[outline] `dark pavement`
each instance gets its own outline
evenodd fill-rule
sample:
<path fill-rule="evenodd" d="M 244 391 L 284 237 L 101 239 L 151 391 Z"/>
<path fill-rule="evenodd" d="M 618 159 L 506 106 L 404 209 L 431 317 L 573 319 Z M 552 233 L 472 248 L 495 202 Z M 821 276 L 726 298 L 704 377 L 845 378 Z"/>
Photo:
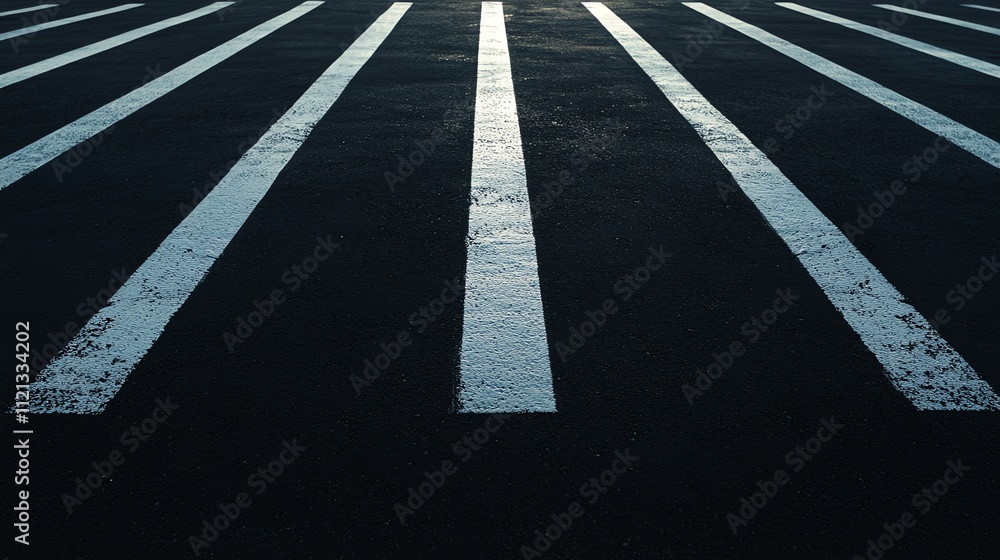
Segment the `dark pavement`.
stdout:
<path fill-rule="evenodd" d="M 645 73 L 580 2 L 505 2 L 504 8 L 529 193 L 535 201 L 567 170 L 573 179 L 534 219 L 538 267 L 558 413 L 503 416 L 454 413 L 463 317 L 461 303 L 449 304 L 421 333 L 409 319 L 465 271 L 480 11 L 479 2 L 417 1 L 345 90 L 101 415 L 31 414 L 30 548 L 14 543 L 11 524 L 0 557 L 69 558 L 194 558 L 190 540 L 243 491 L 253 501 L 198 553 L 206 558 L 517 558 L 576 501 L 583 510 L 543 554 L 544 558 L 821 559 L 859 556 L 907 511 L 915 518 L 884 559 L 997 559 L 1000 412 L 919 411 L 888 382 L 880 364 L 745 194 L 718 190 L 731 176 Z M 329 1 L 122 121 L 66 174 L 46 165 L 0 192 L 1 321 L 13 350 L 15 321 L 30 321 L 33 351 L 88 318 L 86 307 L 120 272 L 133 273 L 242 153 L 389 4 Z M 773 138 L 773 163 L 838 227 L 852 221 L 933 142 L 936 135 L 788 57 L 726 27 L 681 68 L 682 75 L 761 149 Z M 996 390 L 1000 390 L 1000 282 L 989 282 L 959 309 L 947 296 L 1000 250 L 1000 170 L 953 146 L 853 242 L 925 318 L 949 310 L 940 334 Z M 17 150 L 222 43 L 298 4 L 290 0 L 249 0 L 3 89 L 2 157 Z M 767 3 L 707 2 L 942 113 L 991 138 L 1000 140 L 1000 85 L 993 77 Z M 173 0 L 40 32 L 14 51 L 0 43 L 1 73 L 206 5 L 202 0 Z M 605 3 L 671 62 L 712 21 L 675 1 Z M 897 33 L 1000 65 L 998 37 L 912 16 Z M 690 402 L 681 390 L 736 340 L 746 347 L 723 376 Z M 621 309 L 563 361 L 555 348 L 610 297 Z M 807 0 L 804 5 L 871 26 L 893 13 L 858 1 Z M 288 296 L 245 341 L 228 348 L 223 337 L 278 287 Z M 735 534 L 727 519 L 781 468 L 789 480 Z M 414 338 L 359 395 L 350 381 L 404 330 Z M 329 235 L 340 247 L 294 289 L 282 277 Z M 672 256 L 626 301 L 614 286 L 661 247 Z M 970 468 L 926 513 L 911 500 L 959 460 Z M 753 342 L 743 329 L 786 289 L 800 298 Z M 123 460 L 89 497 L 67 508 L 65 497 L 116 450 Z M 401 182 L 389 187 L 384 175 L 442 129 L 448 136 Z M 1000 14 L 929 0 L 922 10 L 1000 28 Z M 158 399 L 177 406 L 143 442 L 121 436 L 152 415 Z M 402 524 L 396 512 L 427 477 L 443 483 Z M 833 93 L 796 128 L 778 127 L 811 96 L 814 87 Z M 616 452 L 638 457 L 602 492 L 580 487 L 621 461 Z M 58 9 L 62 18 L 121 4 L 107 0 L 72 0 Z M 795 454 L 832 417 L 841 426 L 815 453 Z M 279 476 L 247 479 L 277 459 Z M 22 26 L 18 15 L 0 17 L 0 32 Z M 475 430 L 489 427 L 489 441 L 475 443 Z M 10 477 L 3 503 L 16 503 Z"/>

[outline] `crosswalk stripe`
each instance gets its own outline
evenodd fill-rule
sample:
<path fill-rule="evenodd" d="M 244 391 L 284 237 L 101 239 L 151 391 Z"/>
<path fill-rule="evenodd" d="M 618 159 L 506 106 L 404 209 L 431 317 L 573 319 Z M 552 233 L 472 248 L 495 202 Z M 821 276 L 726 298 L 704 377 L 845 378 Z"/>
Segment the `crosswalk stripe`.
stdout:
<path fill-rule="evenodd" d="M 471 183 L 472 201 L 469 217 L 469 235 L 460 370 L 459 411 L 475 413 L 504 412 L 554 412 L 556 408 L 541 299 L 535 247 L 508 45 L 501 2 L 482 2 Z"/>
<path fill-rule="evenodd" d="M 97 54 L 179 24 L 184 23 L 214 12 L 233 4 L 235 2 L 217 2 L 182 15 L 174 17 L 121 34 L 101 41 L 0 75 L 0 89 L 5 87 Z"/>
<path fill-rule="evenodd" d="M 699 2 L 682 2 L 682 4 L 703 14 L 795 60 L 895 112 L 969 152 L 995 167 L 1000 168 L 1000 143 L 892 90 L 809 51 L 777 37 L 770 33 Z"/>
<path fill-rule="evenodd" d="M 887 4 L 872 4 L 873 6 L 902 13 L 941 22 L 996 35 L 1000 35 L 1000 29 L 943 16 L 896 6 Z"/>
<path fill-rule="evenodd" d="M 997 8 L 979 5 L 973 4 L 961 4 L 961 6 L 966 7 L 984 10 L 996 12 L 1000 12 L 1000 8 Z"/>
<path fill-rule="evenodd" d="M 920 410 L 1000 410 L 1000 399 L 992 389 L 930 325 L 840 231 L 740 130 L 721 113 L 661 55 L 624 22 L 601 3 L 585 1 L 585 5 L 656 84 L 675 108 L 684 116 L 773 228 L 884 367 L 889 381 Z"/>
<path fill-rule="evenodd" d="M 280 28 L 321 5 L 323 1 L 308 1 L 276 17 L 199 56 L 161 76 L 0 160 L 0 191 L 34 170 L 44 165 L 66 151 L 94 136 L 128 116 L 224 61 Z"/>
<path fill-rule="evenodd" d="M 789 2 L 775 2 L 776 5 L 807 15 L 893 42 L 900 45 L 953 63 L 1000 79 L 1000 66 L 957 53 L 886 31 L 875 27 L 862 24 L 830 14 Z"/>
<path fill-rule="evenodd" d="M 38 32 L 44 30 L 74 23 L 143 6 L 145 4 L 137 3 L 126 4 L 112 8 L 71 17 L 47 22 L 31 26 L 24 27 L 15 31 L 0 33 L 0 40 L 5 40 Z"/>
<path fill-rule="evenodd" d="M 0 17 L 4 16 L 15 15 L 23 13 L 33 12 L 37 11 L 58 6 L 58 4 L 43 4 L 39 5 L 35 5 L 30 7 L 3 12 L 0 12 Z"/>
<path fill-rule="evenodd" d="M 361 68 L 367 62 L 412 4 L 395 2 L 318 78 L 294 104 L 240 159 L 231 170 L 204 199 L 167 237 L 148 259 L 127 279 L 105 307 L 100 309 L 41 373 L 31 387 L 34 412 L 100 413 L 118 391 L 136 365 L 153 345 L 173 316 L 201 281 L 270 188 L 282 170 Z"/>

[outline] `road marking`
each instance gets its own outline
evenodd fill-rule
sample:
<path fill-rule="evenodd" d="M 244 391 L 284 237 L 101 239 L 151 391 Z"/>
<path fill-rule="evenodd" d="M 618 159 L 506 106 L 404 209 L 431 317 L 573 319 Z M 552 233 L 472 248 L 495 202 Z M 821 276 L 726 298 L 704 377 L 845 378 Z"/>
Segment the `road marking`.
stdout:
<path fill-rule="evenodd" d="M 815 54 L 756 27 L 699 2 L 682 2 L 682 4 L 703 14 L 795 60 L 895 112 L 969 152 L 995 167 L 1000 168 L 1000 143 L 890 89 Z"/>
<path fill-rule="evenodd" d="M 966 7 L 984 10 L 996 12 L 1000 12 L 1000 8 L 995 8 L 986 6 L 971 4 L 961 4 L 961 6 Z"/>
<path fill-rule="evenodd" d="M 235 2 L 217 2 L 210 5 L 182 15 L 136 29 L 101 41 L 0 75 L 0 89 L 27 79 L 108 50 L 170 27 L 184 23 L 219 10 Z"/>
<path fill-rule="evenodd" d="M 513 412 L 556 412 L 556 407 L 539 284 L 535 245 L 507 39 L 501 2 L 482 2 L 471 182 L 472 202 L 469 215 L 469 232 L 460 369 L 459 411 L 471 413 Z"/>
<path fill-rule="evenodd" d="M 323 1 L 308 1 L 282 14 L 201 55 L 144 85 L 0 160 L 0 191 L 8 186 L 82 142 L 87 140 L 138 110 L 222 62 L 275 31 L 321 5 Z"/>
<path fill-rule="evenodd" d="M 905 37 L 874 27 L 862 24 L 830 14 L 789 2 L 775 2 L 776 5 L 829 22 L 833 23 L 883 39 L 900 45 L 1000 79 L 1000 66 L 983 61 Z"/>
<path fill-rule="evenodd" d="M 887 4 L 872 4 L 873 6 L 885 9 L 938 21 L 966 28 L 980 31 L 996 35 L 1000 35 L 1000 29 L 943 16 L 909 9 Z"/>
<path fill-rule="evenodd" d="M 0 33 L 0 40 L 5 40 L 16 37 L 33 33 L 44 30 L 94 18 L 119 12 L 143 6 L 140 2 L 139 3 L 127 4 L 104 10 L 52 21 L 22 28 L 14 31 L 4 33 Z"/>
<path fill-rule="evenodd" d="M 4 12 L 0 12 L 0 16 L 6 16 L 19 14 L 23 13 L 39 11 L 41 10 L 58 6 L 58 4 L 40 4 L 42 5 L 37 5 L 26 8 L 18 9 Z"/>
<path fill-rule="evenodd" d="M 1000 397 L 930 325 L 840 231 L 740 130 L 703 97 L 670 63 L 625 23 L 601 3 L 585 2 L 586 6 L 652 79 L 678 111 L 684 116 L 795 255 L 883 366 L 890 382 L 920 410 L 1000 410 Z"/>
<path fill-rule="evenodd" d="M 31 384 L 33 413 L 100 413 L 161 334 L 169 321 L 205 276 L 272 185 L 281 171 L 359 70 L 372 55 L 410 6 L 410 3 L 394 3 L 324 72 L 295 103 L 238 161 L 232 169 L 190 214 L 175 228 L 152 254 L 111 298 L 108 305 L 97 312 Z"/>

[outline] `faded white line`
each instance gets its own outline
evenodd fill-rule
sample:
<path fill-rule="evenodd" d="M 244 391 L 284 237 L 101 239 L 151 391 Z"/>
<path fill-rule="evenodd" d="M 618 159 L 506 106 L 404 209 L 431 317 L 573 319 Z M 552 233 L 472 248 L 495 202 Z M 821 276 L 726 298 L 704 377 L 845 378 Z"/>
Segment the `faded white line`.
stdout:
<path fill-rule="evenodd" d="M 779 6 L 832 23 L 836 24 L 880 38 L 900 45 L 996 78 L 1000 78 L 1000 66 L 996 65 L 951 51 L 895 34 L 875 27 L 862 24 L 830 14 L 789 2 L 774 2 Z"/>
<path fill-rule="evenodd" d="M 33 412 L 100 413 L 163 331 L 171 318 L 201 281 L 264 196 L 285 166 L 352 79 L 380 45 L 409 7 L 411 3 L 394 3 L 323 73 L 295 103 L 240 159 L 232 169 L 205 198 L 167 237 L 153 253 L 94 316 L 40 374 L 31 387 Z"/>
<path fill-rule="evenodd" d="M 126 4 L 112 8 L 71 17 L 47 22 L 22 28 L 14 31 L 4 33 L 0 33 L 0 40 L 5 40 L 24 35 L 35 33 L 39 31 L 70 24 L 139 7 L 144 5 L 140 3 L 135 3 L 131 4 Z"/>
<path fill-rule="evenodd" d="M 101 41 L 0 75 L 0 88 L 5 87 L 97 54 L 179 24 L 184 23 L 214 12 L 233 4 L 235 2 L 217 2 L 210 5 L 176 17 L 171 18 L 124 33 Z"/>
<path fill-rule="evenodd" d="M 484 1 L 481 14 L 471 186 L 472 200 L 469 217 L 469 234 L 460 368 L 459 411 L 474 413 L 509 412 L 554 412 L 556 408 L 542 306 L 525 170 L 502 3 Z"/>
<path fill-rule="evenodd" d="M 902 13 L 941 22 L 996 35 L 1000 35 L 1000 29 L 956 19 L 948 17 L 886 4 L 872 4 L 873 6 Z"/>
<path fill-rule="evenodd" d="M 0 191 L 80 143 L 88 139 L 217 65 L 280 28 L 321 5 L 323 1 L 307 1 L 288 11 L 187 62 L 173 70 L 67 125 L 0 160 Z"/>
<path fill-rule="evenodd" d="M 25 8 L 3 12 L 0 12 L 0 16 L 4 16 L 15 15 L 23 13 L 33 12 L 37 11 L 58 6 L 58 4 L 41 4 Z"/>
<path fill-rule="evenodd" d="M 1000 8 L 997 8 L 979 5 L 971 4 L 961 4 L 961 6 L 966 7 L 984 10 L 996 12 L 1000 12 Z"/>
<path fill-rule="evenodd" d="M 883 366 L 890 382 L 920 410 L 997 410 L 1000 406 L 1000 397 L 930 325 L 842 233 L 740 130 L 721 113 L 661 55 L 625 23 L 602 4 L 586 2 L 586 6 L 651 78 L 667 98 L 692 126 L 825 293 L 829 299 Z"/>
<path fill-rule="evenodd" d="M 763 30 L 699 2 L 683 2 L 681 3 L 789 57 L 859 93 L 968 151 L 991 165 L 1000 169 L 1000 143 L 873 81 Z"/>

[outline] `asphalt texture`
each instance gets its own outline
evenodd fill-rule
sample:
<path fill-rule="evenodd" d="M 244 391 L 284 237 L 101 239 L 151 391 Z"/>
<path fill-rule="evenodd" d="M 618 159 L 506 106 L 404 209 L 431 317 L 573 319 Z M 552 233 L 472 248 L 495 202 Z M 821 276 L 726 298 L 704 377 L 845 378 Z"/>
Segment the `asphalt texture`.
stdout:
<path fill-rule="evenodd" d="M 600 23 L 580 3 L 528 1 L 503 4 L 530 195 L 539 203 L 533 227 L 558 413 L 509 415 L 499 427 L 484 414 L 455 414 L 463 305 L 452 302 L 421 331 L 410 319 L 465 272 L 480 3 L 418 0 L 345 90 L 102 414 L 30 416 L 30 557 L 9 520 L 0 554 L 16 558 L 534 558 L 526 550 L 576 501 L 584 512 L 540 553 L 543 558 L 813 559 L 865 557 L 868 546 L 909 511 L 916 522 L 883 553 L 885 559 L 997 559 L 996 527 L 1000 511 L 1000 412 L 919 412 L 885 377 L 882 367 L 746 196 L 719 188 L 732 179 L 694 130 Z M 330 1 L 123 120 L 65 174 L 46 165 L 0 192 L 0 323 L 13 351 L 15 322 L 29 321 L 34 351 L 80 326 L 88 303 L 119 274 L 134 272 L 232 163 L 389 4 Z M 809 68 L 728 28 L 691 48 L 712 20 L 676 2 L 607 2 L 609 7 L 668 59 L 696 52 L 681 73 L 761 149 L 772 145 L 771 160 L 837 226 L 850 222 L 934 142 L 936 135 Z M 995 390 L 1000 390 L 1000 281 L 988 283 L 959 309 L 947 297 L 1000 249 L 1000 171 L 952 146 L 854 242 L 925 318 L 949 311 L 940 333 Z M 0 152 L 7 155 L 295 5 L 294 0 L 247 1 L 0 90 L 3 119 Z M 994 139 L 1000 139 L 1000 84 L 989 76 L 765 2 L 709 4 L 865 76 Z M 40 32 L 17 49 L 0 44 L 1 73 L 203 6 L 207 1 L 174 0 Z M 1000 45 L 992 35 L 910 16 L 897 33 L 1000 65 Z M 872 26 L 893 14 L 862 1 L 811 0 L 804 5 Z M 721 378 L 689 401 L 682 389 L 736 340 L 746 347 Z M 244 341 L 228 347 L 224 338 L 276 288 L 288 296 Z M 620 307 L 581 347 L 561 356 L 557 349 L 609 297 Z M 413 338 L 378 378 L 356 390 L 352 382 L 404 330 Z M 780 468 L 789 480 L 733 532 L 731 517 Z M 340 246 L 293 290 L 282 275 L 314 253 L 317 236 Z M 773 305 L 777 289 L 799 298 L 751 343 L 743 325 Z M 971 468 L 925 511 L 912 498 L 944 475 L 951 460 Z M 1000 14 L 929 0 L 922 10 L 1000 28 Z M 651 248 L 671 255 L 627 300 L 615 284 L 646 262 Z M 243 491 L 253 500 L 203 547 L 190 541 Z M 116 450 L 123 459 L 86 499 L 72 502 L 78 485 Z M 144 442 L 121 437 L 150 416 L 159 399 L 177 406 Z M 387 185 L 386 175 L 431 138 L 444 138 L 404 180 Z M 286 442 L 301 447 L 270 483 L 253 485 L 247 478 L 281 456 Z M 793 454 L 829 419 L 842 426 L 806 461 Z M 615 453 L 636 457 L 603 493 L 580 487 L 621 461 Z M 812 96 L 812 87 L 832 94 L 790 133 L 785 119 Z M 427 478 L 445 481 L 401 522 L 399 510 Z M 71 0 L 58 8 L 62 18 L 121 4 L 107 0 Z M 454 444 L 487 425 L 496 429 L 483 444 Z M 545 186 L 568 172 L 573 182 L 546 199 Z M 16 504 L 11 475 L 5 472 L 4 504 Z M 18 15 L 0 18 L 0 32 L 22 26 Z M 434 475 L 450 460 L 453 474 Z"/>

